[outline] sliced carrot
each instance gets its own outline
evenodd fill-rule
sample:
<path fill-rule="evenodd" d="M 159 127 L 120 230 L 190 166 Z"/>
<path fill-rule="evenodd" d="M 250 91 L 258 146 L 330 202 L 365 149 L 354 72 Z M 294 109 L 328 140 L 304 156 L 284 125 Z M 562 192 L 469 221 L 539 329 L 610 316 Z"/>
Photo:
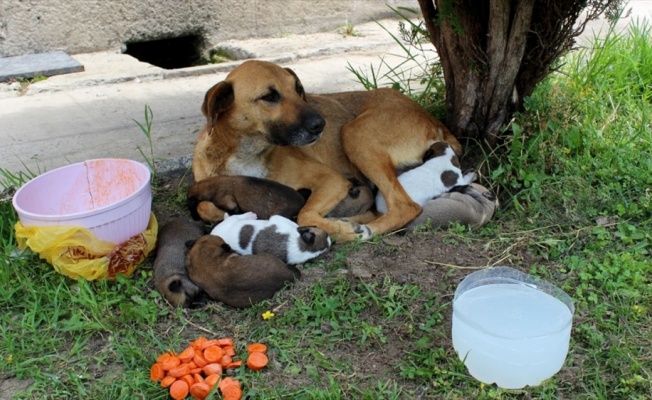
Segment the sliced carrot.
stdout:
<path fill-rule="evenodd" d="M 233 361 L 232 357 L 228 355 L 225 355 L 221 358 L 220 363 L 223 367 L 227 367 L 227 365 L 231 364 Z"/>
<path fill-rule="evenodd" d="M 218 388 L 219 388 L 221 392 L 223 388 L 230 385 L 234 384 L 238 384 L 239 387 L 239 381 L 238 381 L 232 377 L 228 376 L 227 376 L 219 382 L 219 384 Z"/>
<path fill-rule="evenodd" d="M 212 346 L 216 346 L 220 347 L 219 343 L 218 341 L 213 339 L 214 340 L 208 340 L 202 343 L 200 347 L 201 350 L 205 350 L 208 347 Z"/>
<path fill-rule="evenodd" d="M 189 387 L 193 384 L 195 383 L 194 378 L 192 375 L 188 374 L 178 378 L 181 380 L 185 381 L 188 385 Z"/>
<path fill-rule="evenodd" d="M 237 368 L 241 366 L 242 364 L 242 360 L 235 360 L 225 366 L 228 369 L 233 368 Z"/>
<path fill-rule="evenodd" d="M 219 376 L 221 376 L 223 372 L 223 370 L 222 365 L 215 363 L 210 363 L 212 364 L 207 364 L 203 369 L 203 371 L 205 375 L 211 375 L 215 374 Z"/>
<path fill-rule="evenodd" d="M 257 352 L 266 353 L 267 351 L 267 347 L 265 344 L 261 343 L 252 343 L 247 346 L 247 352 L 250 353 Z"/>
<path fill-rule="evenodd" d="M 206 365 L 208 364 L 208 363 L 204 357 L 202 351 L 196 351 L 194 357 L 193 356 L 193 361 L 196 365 L 197 367 L 202 368 Z"/>
<path fill-rule="evenodd" d="M 190 344 L 191 347 L 196 350 L 200 350 L 203 343 L 207 341 L 208 340 L 204 337 L 199 337 Z"/>
<path fill-rule="evenodd" d="M 268 363 L 268 358 L 265 353 L 259 352 L 254 352 L 248 355 L 246 366 L 255 371 L 263 369 Z"/>
<path fill-rule="evenodd" d="M 168 352 L 163 353 L 157 357 L 157 362 L 161 363 L 176 355 L 172 352 L 170 351 Z"/>
<path fill-rule="evenodd" d="M 238 400 L 242 398 L 242 390 L 239 381 L 233 380 L 232 382 L 223 386 L 219 386 L 223 396 L 223 400 Z"/>
<path fill-rule="evenodd" d="M 170 387 L 170 394 L 173 399 L 177 400 L 181 400 L 186 398 L 189 392 L 189 386 L 185 381 L 181 380 L 176 380 Z"/>
<path fill-rule="evenodd" d="M 235 347 L 233 346 L 223 346 L 222 348 L 225 354 L 230 356 L 232 357 L 236 355 Z"/>
<path fill-rule="evenodd" d="M 201 373 L 195 373 L 197 374 L 193 374 L 194 382 L 195 383 L 201 383 L 205 382 L 204 378 L 202 377 Z"/>
<path fill-rule="evenodd" d="M 222 347 L 227 346 L 233 346 L 234 344 L 233 339 L 231 338 L 222 338 L 216 340 L 218 346 Z"/>
<path fill-rule="evenodd" d="M 185 363 L 180 365 L 179 366 L 168 371 L 168 374 L 177 378 L 181 377 L 190 373 L 190 369 L 189 364 Z"/>
<path fill-rule="evenodd" d="M 221 374 L 209 374 L 205 379 L 205 383 L 207 383 L 211 388 L 217 384 L 220 380 L 221 378 Z"/>
<path fill-rule="evenodd" d="M 190 369 L 190 374 L 198 374 L 202 373 L 202 368 L 197 367 L 197 368 Z"/>
<path fill-rule="evenodd" d="M 181 360 L 178 357 L 174 356 L 170 356 L 169 358 L 165 360 L 160 363 L 162 366 L 163 370 L 168 371 L 172 369 L 176 368 L 181 364 Z"/>
<path fill-rule="evenodd" d="M 181 361 L 182 362 L 187 362 L 191 361 L 195 353 L 195 351 L 193 347 L 187 347 L 187 348 L 177 355 L 177 356 Z"/>
<path fill-rule="evenodd" d="M 193 384 L 190 388 L 190 393 L 192 397 L 199 400 L 203 400 L 207 397 L 211 390 L 211 388 L 207 383 L 203 382 Z"/>
<path fill-rule="evenodd" d="M 206 361 L 210 363 L 215 362 L 219 362 L 222 358 L 224 356 L 224 352 L 222 348 L 217 346 L 209 346 L 204 349 L 203 354 L 204 357 Z"/>
<path fill-rule="evenodd" d="M 167 375 L 169 376 L 166 376 L 162 379 L 160 384 L 162 388 L 167 388 L 178 379 L 174 377 Z"/>
<path fill-rule="evenodd" d="M 150 379 L 155 382 L 161 380 L 165 375 L 165 371 L 163 370 L 163 366 L 159 363 L 158 362 L 153 364 L 150 370 Z"/>

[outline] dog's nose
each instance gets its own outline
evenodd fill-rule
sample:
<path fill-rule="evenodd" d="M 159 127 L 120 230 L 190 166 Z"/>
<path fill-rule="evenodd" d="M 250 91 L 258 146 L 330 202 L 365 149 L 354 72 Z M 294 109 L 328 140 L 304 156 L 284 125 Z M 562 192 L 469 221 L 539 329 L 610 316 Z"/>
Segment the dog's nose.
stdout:
<path fill-rule="evenodd" d="M 314 135 L 318 135 L 322 132 L 324 128 L 326 123 L 324 119 L 320 115 L 316 113 L 312 113 L 306 121 L 305 125 L 310 134 Z"/>

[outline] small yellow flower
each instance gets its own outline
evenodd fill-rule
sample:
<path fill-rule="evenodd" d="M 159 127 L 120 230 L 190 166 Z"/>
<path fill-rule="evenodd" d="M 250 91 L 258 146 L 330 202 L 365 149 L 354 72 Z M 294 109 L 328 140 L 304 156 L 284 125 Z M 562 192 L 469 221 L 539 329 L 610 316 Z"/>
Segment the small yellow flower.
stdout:
<path fill-rule="evenodd" d="M 645 308 L 639 305 L 635 305 L 632 307 L 634 312 L 639 313 L 643 313 L 645 310 Z"/>
<path fill-rule="evenodd" d="M 265 311 L 262 315 L 262 317 L 264 320 L 268 320 L 274 317 L 275 314 L 271 311 L 267 310 L 269 311 Z"/>
<path fill-rule="evenodd" d="M 11 363 L 13 360 L 13 355 L 11 354 L 6 357 L 6 361 L 7 363 Z"/>

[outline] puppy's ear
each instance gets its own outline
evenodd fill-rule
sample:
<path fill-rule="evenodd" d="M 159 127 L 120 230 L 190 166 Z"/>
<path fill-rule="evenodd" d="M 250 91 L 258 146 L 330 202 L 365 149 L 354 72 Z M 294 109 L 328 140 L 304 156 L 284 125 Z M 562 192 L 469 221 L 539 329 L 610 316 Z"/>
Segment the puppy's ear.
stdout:
<path fill-rule="evenodd" d="M 290 74 L 294 76 L 295 80 L 295 90 L 299 96 L 301 96 L 304 101 L 306 100 L 306 96 L 304 88 L 301 82 L 295 72 L 289 68 L 285 68 L 285 70 L 289 72 Z"/>
<path fill-rule="evenodd" d="M 234 101 L 234 93 L 232 85 L 228 82 L 224 81 L 215 85 L 207 91 L 204 101 L 201 108 L 203 115 L 207 118 L 207 122 L 211 128 L 208 134 L 212 133 L 212 129 L 215 125 L 220 115 L 231 107 Z"/>
<path fill-rule="evenodd" d="M 193 220 L 197 221 L 201 219 L 201 218 L 197 210 L 197 207 L 199 202 L 198 197 L 194 196 L 189 196 L 187 200 L 186 204 L 189 211 Z"/>
<path fill-rule="evenodd" d="M 222 250 L 227 253 L 228 253 L 232 251 L 232 249 L 230 245 L 226 243 L 223 243 L 221 246 Z"/>
<path fill-rule="evenodd" d="M 482 195 L 486 198 L 491 201 L 495 201 L 496 200 L 496 196 L 492 193 L 488 191 L 487 192 L 483 192 Z"/>
<path fill-rule="evenodd" d="M 168 284 L 168 289 L 173 293 L 180 293 L 182 288 L 182 283 L 181 279 L 175 279 Z"/>
<path fill-rule="evenodd" d="M 197 240 L 189 240 L 185 242 L 185 245 L 187 249 L 189 249 L 194 246 L 194 245 L 196 241 Z"/>
<path fill-rule="evenodd" d="M 307 227 L 299 227 L 297 229 L 300 234 L 301 237 L 304 242 L 309 245 L 313 245 L 314 244 L 316 235 Z"/>

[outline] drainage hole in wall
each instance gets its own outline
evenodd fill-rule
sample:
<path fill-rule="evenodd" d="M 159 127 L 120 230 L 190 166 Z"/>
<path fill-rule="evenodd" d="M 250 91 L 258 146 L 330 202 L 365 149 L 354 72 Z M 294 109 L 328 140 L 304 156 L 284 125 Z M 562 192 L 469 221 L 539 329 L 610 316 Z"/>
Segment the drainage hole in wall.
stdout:
<path fill-rule="evenodd" d="M 203 38 L 198 35 L 190 35 L 178 37 L 147 41 L 126 43 L 126 48 L 125 53 L 141 61 L 166 69 L 173 69 L 184 68 L 203 64 L 201 52 L 204 44 Z"/>

